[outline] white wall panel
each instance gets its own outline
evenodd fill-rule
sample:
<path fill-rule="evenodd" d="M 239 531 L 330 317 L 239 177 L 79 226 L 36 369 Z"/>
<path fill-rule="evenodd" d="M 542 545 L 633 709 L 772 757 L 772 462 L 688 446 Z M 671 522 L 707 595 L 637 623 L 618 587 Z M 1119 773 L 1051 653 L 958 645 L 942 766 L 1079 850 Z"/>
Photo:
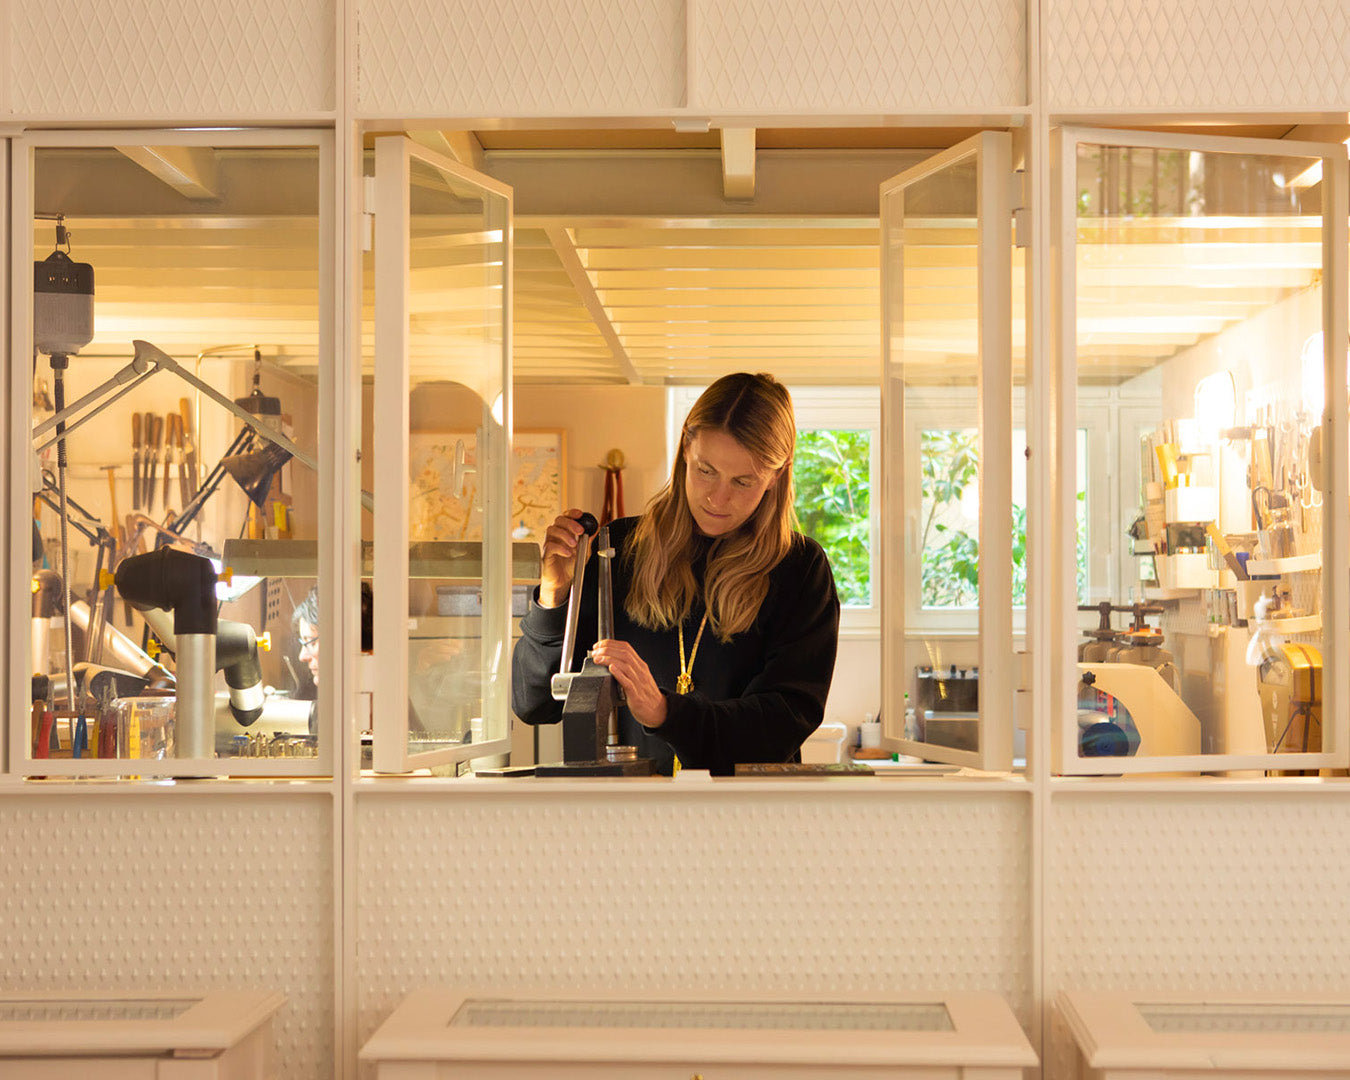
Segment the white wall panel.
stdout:
<path fill-rule="evenodd" d="M 1185 990 L 1200 992 L 1291 991 L 1350 993 L 1350 870 L 1344 855 L 1344 839 L 1350 832 L 1350 793 L 1309 795 L 1284 790 L 1261 793 L 1058 795 L 1054 798 L 1047 869 L 1046 994 L 1049 1001 L 1060 989 Z M 1047 1077 L 1072 1077 L 1072 1042 L 1057 1016 L 1046 1056 Z"/>
<path fill-rule="evenodd" d="M 358 0 L 358 109 L 362 116 L 500 116 L 670 110 L 683 102 L 685 60 L 684 0 L 590 0 L 583 4 L 561 0 Z"/>
<path fill-rule="evenodd" d="M 15 1 L 9 5 L 11 64 L 0 66 L 12 83 L 10 105 L 15 115 L 95 121 L 106 118 L 253 118 L 329 111 L 335 108 L 335 0 L 214 0 L 210 3 L 185 3 L 175 0 L 44 0 L 40 3 Z"/>
<path fill-rule="evenodd" d="M 194 990 L 252 988 L 281 990 L 289 999 L 275 1021 L 279 1075 L 287 1080 L 322 1080 L 333 1073 L 333 917 L 332 798 L 266 795 L 256 791 L 218 796 L 204 795 L 32 793 L 0 797 L 0 988 L 7 990 Z"/>
<path fill-rule="evenodd" d="M 912 109 L 946 111 L 1026 105 L 1026 5 L 1024 0 L 955 0 L 941 5 L 919 0 L 705 0 L 697 6 L 694 104 L 703 109 L 735 111 L 867 112 Z"/>
<path fill-rule="evenodd" d="M 902 793 L 903 780 L 887 791 L 865 781 L 866 791 L 805 794 L 752 785 L 736 793 L 638 790 L 472 796 L 362 793 L 357 802 L 359 1037 L 363 1042 L 409 989 L 427 985 L 550 991 L 765 993 L 986 989 L 1004 993 L 1025 1024 L 1031 1011 L 1030 964 L 1029 801 L 1022 792 Z"/>
<path fill-rule="evenodd" d="M 1154 109 L 1165 111 L 1345 107 L 1350 100 L 1350 57 L 1345 44 L 1350 32 L 1350 6 L 1342 0 L 1201 0 L 1180 4 L 1166 0 L 1141 0 L 1125 5 L 1084 3 L 1079 0 L 1050 0 L 1044 8 L 1044 74 L 1048 106 L 1059 111 Z"/>

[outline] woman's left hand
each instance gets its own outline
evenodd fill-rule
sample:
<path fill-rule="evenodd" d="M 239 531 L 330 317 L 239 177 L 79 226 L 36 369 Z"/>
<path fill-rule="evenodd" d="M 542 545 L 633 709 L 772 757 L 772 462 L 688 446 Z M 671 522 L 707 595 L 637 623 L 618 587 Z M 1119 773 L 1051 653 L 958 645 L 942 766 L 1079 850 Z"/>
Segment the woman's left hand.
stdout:
<path fill-rule="evenodd" d="M 641 725 L 649 729 L 660 727 L 666 719 L 666 702 L 663 694 L 656 684 L 646 663 L 628 643 L 612 639 L 603 639 L 596 642 L 590 653 L 592 661 L 608 668 L 624 691 L 628 708 Z"/>

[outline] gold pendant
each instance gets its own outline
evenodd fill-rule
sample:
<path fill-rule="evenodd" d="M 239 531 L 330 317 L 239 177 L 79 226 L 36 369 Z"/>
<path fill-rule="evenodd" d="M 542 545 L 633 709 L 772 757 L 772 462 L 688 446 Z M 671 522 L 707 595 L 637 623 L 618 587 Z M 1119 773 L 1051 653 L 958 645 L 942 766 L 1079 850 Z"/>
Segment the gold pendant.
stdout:
<path fill-rule="evenodd" d="M 680 695 L 687 695 L 692 689 L 692 676 L 688 673 L 680 673 L 677 678 L 676 687 L 676 693 Z"/>

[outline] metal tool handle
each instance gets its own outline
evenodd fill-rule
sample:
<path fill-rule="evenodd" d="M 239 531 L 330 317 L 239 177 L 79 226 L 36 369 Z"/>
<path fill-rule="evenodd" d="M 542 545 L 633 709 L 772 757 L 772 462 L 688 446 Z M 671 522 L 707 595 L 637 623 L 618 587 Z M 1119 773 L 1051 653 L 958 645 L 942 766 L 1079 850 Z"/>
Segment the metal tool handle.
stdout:
<path fill-rule="evenodd" d="M 578 542 L 575 557 L 573 575 L 569 594 L 559 675 L 570 673 L 575 646 L 584 568 L 590 552 L 591 537 L 599 528 L 595 516 L 584 512 L 578 520 L 584 531 Z"/>

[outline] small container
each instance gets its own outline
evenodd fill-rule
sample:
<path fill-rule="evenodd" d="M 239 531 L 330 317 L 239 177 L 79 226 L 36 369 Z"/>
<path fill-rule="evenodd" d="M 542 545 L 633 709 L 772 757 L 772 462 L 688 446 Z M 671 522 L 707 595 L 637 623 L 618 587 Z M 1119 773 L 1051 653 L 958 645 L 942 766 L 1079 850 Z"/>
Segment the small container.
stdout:
<path fill-rule="evenodd" d="M 117 758 L 122 759 L 165 759 L 175 756 L 175 726 L 176 698 L 172 695 L 142 695 L 116 699 L 111 710 L 115 718 L 117 734 Z"/>

